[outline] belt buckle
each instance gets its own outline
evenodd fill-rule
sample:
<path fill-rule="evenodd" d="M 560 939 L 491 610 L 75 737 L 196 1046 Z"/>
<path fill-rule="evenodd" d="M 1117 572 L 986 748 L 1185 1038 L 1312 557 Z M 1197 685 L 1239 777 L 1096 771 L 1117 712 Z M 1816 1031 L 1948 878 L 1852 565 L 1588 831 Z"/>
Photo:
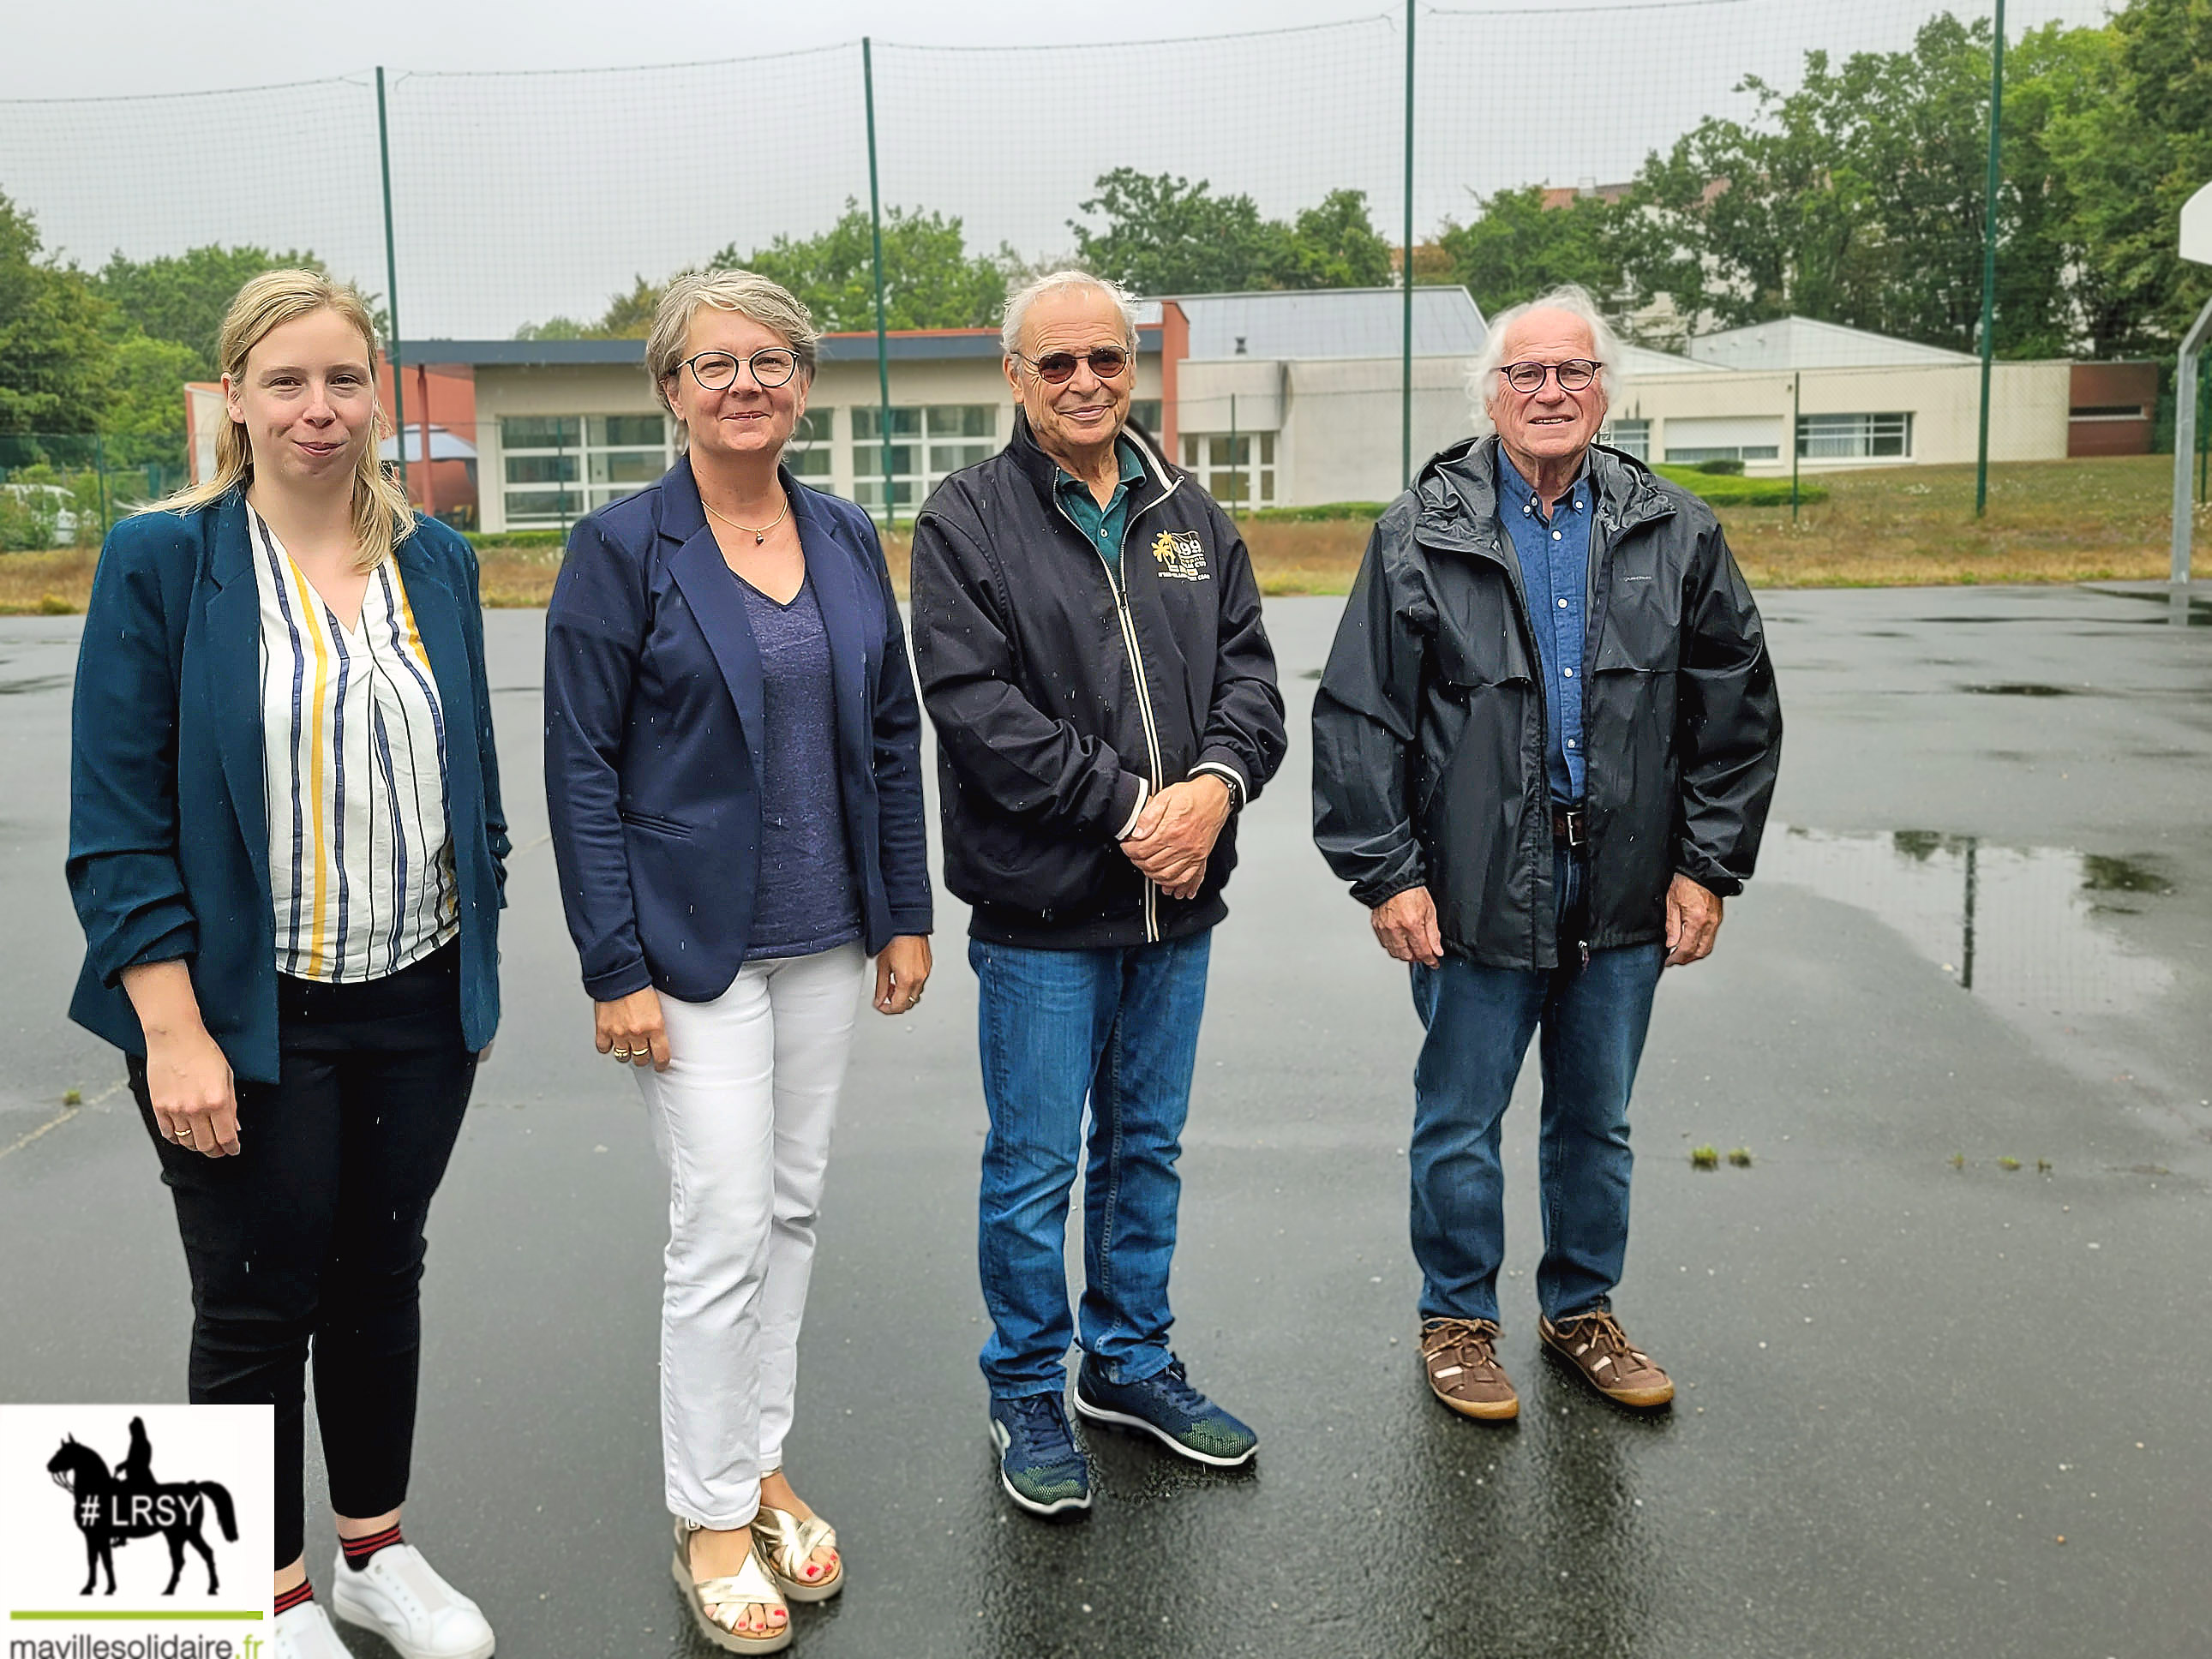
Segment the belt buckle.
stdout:
<path fill-rule="evenodd" d="M 1555 824 L 1562 832 L 1561 837 L 1570 849 L 1579 848 L 1588 844 L 1586 809 L 1569 809 L 1554 813 Z"/>

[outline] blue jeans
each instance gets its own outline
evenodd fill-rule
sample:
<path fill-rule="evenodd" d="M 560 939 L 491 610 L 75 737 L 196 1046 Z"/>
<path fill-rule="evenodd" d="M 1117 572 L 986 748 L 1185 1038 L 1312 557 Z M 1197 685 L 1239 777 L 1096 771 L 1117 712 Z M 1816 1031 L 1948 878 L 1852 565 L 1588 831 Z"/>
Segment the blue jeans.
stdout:
<path fill-rule="evenodd" d="M 1187 1112 L 1205 994 L 1210 933 L 1127 949 L 1038 950 L 970 940 L 969 958 L 978 979 L 981 1073 L 990 1124 L 982 1160 L 979 1228 L 979 1275 L 993 1329 L 980 1361 L 994 1398 L 1061 1392 L 1072 1335 L 1065 1258 L 1067 1211 L 1090 1104 L 1085 1203 L 1085 1291 L 1079 1305 L 1082 1347 L 1112 1382 L 1130 1383 L 1152 1376 L 1170 1364 L 1168 1288 L 1181 1183 L 1175 1167 Z"/>
<path fill-rule="evenodd" d="M 1420 1316 L 1498 1320 L 1497 1279 L 1504 1252 L 1500 1126 L 1533 1035 L 1541 1026 L 1542 1092 L 1539 1167 L 1545 1245 L 1535 1282 L 1540 1310 L 1553 1322 L 1606 1307 L 1622 1272 L 1627 1240 L 1632 1164 L 1627 1109 L 1665 951 L 1660 944 L 1592 951 L 1584 964 L 1575 943 L 1586 865 L 1561 853 L 1556 865 L 1561 964 L 1550 971 L 1488 968 L 1449 956 L 1438 968 L 1412 967 L 1413 1000 L 1427 1033 L 1415 1069 L 1415 1122 L 1410 1152 L 1413 1248 L 1423 1276 Z"/>

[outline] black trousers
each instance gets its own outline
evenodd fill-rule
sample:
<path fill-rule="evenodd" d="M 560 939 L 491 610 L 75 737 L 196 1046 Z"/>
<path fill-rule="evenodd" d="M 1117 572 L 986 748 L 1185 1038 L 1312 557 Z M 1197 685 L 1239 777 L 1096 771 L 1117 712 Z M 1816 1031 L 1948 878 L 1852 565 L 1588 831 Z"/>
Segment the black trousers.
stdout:
<path fill-rule="evenodd" d="M 449 945 L 395 975 L 364 982 L 330 986 L 279 976 L 280 1082 L 238 1084 L 240 1154 L 211 1158 L 164 1140 L 153 1119 L 143 1060 L 130 1060 L 130 1080 L 174 1200 L 192 1285 L 195 1316 L 188 1382 L 192 1402 L 274 1405 L 276 1568 L 303 1553 L 304 1384 L 310 1352 L 331 1502 L 338 1513 L 368 1518 L 399 1507 L 408 1490 L 420 1348 L 419 1295 L 428 1211 L 459 1134 L 477 1067 L 460 1032 L 458 945 Z"/>

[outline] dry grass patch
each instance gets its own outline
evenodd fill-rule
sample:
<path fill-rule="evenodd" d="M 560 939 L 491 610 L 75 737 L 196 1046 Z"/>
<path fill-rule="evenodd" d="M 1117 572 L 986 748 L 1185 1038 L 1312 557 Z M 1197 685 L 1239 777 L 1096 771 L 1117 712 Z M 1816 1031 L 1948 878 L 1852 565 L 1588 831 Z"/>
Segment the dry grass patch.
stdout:
<path fill-rule="evenodd" d="M 1747 577 L 1760 588 L 2046 583 L 2160 578 L 2167 573 L 2171 458 L 2153 456 L 1993 465 L 1988 515 L 1974 520 L 1972 466 L 1900 467 L 1820 475 L 1830 498 L 1802 507 L 1794 523 L 1788 507 L 1723 507 L 1720 517 Z M 1370 526 L 1364 519 L 1310 522 L 1249 521 L 1242 526 L 1262 591 L 1268 595 L 1346 593 L 1355 575 Z M 0 615 L 81 612 L 88 593 L 94 554 L 70 550 L 0 556 Z M 543 607 L 561 564 L 559 548 L 489 546 L 480 554 L 483 598 L 493 607 Z M 910 536 L 903 528 L 885 537 L 887 557 L 897 591 L 907 592 Z M 2212 546 L 2212 510 L 2198 507 L 2199 544 Z"/>

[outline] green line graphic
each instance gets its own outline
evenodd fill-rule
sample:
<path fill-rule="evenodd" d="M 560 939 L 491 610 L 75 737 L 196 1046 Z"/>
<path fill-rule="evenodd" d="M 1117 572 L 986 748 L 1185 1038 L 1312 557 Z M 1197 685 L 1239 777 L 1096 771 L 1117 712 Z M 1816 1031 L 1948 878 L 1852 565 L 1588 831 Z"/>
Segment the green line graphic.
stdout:
<path fill-rule="evenodd" d="M 257 1610 L 172 1611 L 70 1610 L 15 1610 L 9 1616 L 15 1621 L 153 1621 L 162 1622 L 261 1621 L 267 1616 Z"/>

